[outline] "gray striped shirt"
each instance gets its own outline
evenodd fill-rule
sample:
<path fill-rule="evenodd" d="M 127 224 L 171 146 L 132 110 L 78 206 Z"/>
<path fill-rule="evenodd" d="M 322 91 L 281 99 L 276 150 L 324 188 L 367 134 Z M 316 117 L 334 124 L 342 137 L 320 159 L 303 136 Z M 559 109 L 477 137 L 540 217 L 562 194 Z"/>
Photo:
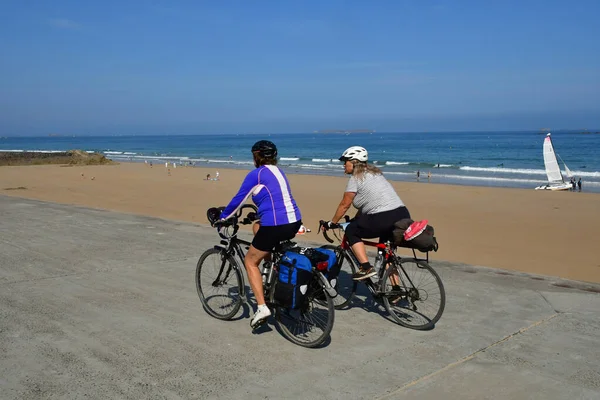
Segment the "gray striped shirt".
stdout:
<path fill-rule="evenodd" d="M 346 192 L 352 192 L 357 193 L 353 201 L 353 205 L 364 214 L 373 214 L 396 209 L 404 205 L 392 186 L 382 174 L 374 174 L 366 171 L 361 179 L 357 179 L 354 175 L 350 177 L 346 188 Z"/>

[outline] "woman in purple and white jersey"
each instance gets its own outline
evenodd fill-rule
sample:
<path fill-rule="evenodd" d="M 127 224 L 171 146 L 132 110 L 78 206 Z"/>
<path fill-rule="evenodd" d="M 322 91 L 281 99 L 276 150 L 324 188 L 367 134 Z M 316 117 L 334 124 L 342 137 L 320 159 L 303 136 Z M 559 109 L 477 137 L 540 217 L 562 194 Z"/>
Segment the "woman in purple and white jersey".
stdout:
<path fill-rule="evenodd" d="M 248 173 L 237 193 L 221 214 L 221 219 L 227 219 L 234 215 L 237 211 L 251 196 L 258 209 L 258 216 L 260 221 L 255 224 L 253 228 L 255 235 L 244 261 L 250 285 L 258 304 L 258 308 L 251 322 L 251 327 L 256 328 L 272 314 L 265 303 L 262 281 L 259 265 L 270 253 L 279 242 L 294 238 L 302 224 L 300 212 L 292 195 L 288 181 L 283 171 L 277 167 L 277 149 L 274 143 L 266 140 L 262 140 L 255 143 L 252 148 L 253 157 L 256 169 Z"/>

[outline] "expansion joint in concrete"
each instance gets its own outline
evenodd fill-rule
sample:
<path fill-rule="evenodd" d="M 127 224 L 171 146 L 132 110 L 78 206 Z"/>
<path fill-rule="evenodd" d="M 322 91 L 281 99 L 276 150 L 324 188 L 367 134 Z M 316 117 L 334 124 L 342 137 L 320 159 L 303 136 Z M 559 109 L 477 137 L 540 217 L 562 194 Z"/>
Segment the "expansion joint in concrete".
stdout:
<path fill-rule="evenodd" d="M 377 398 L 377 400 L 392 398 L 409 388 L 434 377 L 442 373 L 460 365 L 474 358 L 479 354 L 484 352 L 489 349 L 507 341 L 540 325 L 546 323 L 560 315 L 560 313 L 556 313 L 537 321 L 530 325 L 504 337 L 498 341 L 494 342 L 489 345 L 474 352 L 429 374 L 416 379 L 389 393 Z"/>

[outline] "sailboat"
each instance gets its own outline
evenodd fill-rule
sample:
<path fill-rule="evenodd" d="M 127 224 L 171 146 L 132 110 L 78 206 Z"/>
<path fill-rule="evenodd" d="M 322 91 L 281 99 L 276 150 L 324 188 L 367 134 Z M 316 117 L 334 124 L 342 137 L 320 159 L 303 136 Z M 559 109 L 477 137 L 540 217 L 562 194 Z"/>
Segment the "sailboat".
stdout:
<path fill-rule="evenodd" d="M 573 186 L 569 183 L 565 182 L 558 163 L 551 138 L 551 133 L 548 133 L 545 138 L 543 146 L 543 153 L 545 168 L 548 179 L 548 184 L 536 187 L 535 190 L 554 190 L 552 191 L 568 190 Z M 571 172 L 563 161 L 567 175 L 573 177 Z"/>

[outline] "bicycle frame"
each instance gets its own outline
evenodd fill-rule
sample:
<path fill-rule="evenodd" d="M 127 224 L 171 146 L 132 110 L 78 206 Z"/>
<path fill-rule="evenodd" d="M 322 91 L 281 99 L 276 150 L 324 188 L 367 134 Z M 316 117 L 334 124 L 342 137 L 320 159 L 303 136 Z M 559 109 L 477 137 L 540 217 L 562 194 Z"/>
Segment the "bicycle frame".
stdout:
<path fill-rule="evenodd" d="M 394 264 L 395 267 L 402 270 L 404 278 L 407 280 L 411 287 L 414 287 L 414 284 L 402 266 L 401 257 L 395 254 L 389 243 L 381 243 L 367 240 L 363 240 L 364 246 L 374 247 L 383 253 L 383 262 L 381 267 L 377 273 L 377 281 L 373 281 L 373 277 L 360 281 L 366 285 L 373 297 L 378 297 L 385 293 L 380 290 L 380 285 L 383 275 L 389 264 Z M 356 266 L 361 266 L 347 240 L 345 232 L 340 242 L 340 246 L 345 253 L 350 257 Z M 344 232 L 348 223 L 339 224 Z M 397 277 L 402 281 L 402 276 Z M 418 260 L 415 254 L 415 260 Z"/>
<path fill-rule="evenodd" d="M 243 266 L 245 255 L 241 247 L 242 245 L 246 246 L 250 246 L 250 242 L 238 238 L 235 236 L 227 240 L 221 240 L 219 245 L 215 245 L 214 248 L 218 250 L 225 250 L 226 254 L 234 258 L 237 257 Z M 219 286 L 220 284 L 228 279 L 232 269 L 239 270 L 237 263 L 230 266 L 225 272 L 225 267 L 227 263 L 227 259 L 223 257 L 219 272 L 211 286 Z M 242 290 L 240 294 L 244 303 L 247 303 L 245 276 L 240 272 Z M 224 271 L 226 276 L 221 278 Z"/>

